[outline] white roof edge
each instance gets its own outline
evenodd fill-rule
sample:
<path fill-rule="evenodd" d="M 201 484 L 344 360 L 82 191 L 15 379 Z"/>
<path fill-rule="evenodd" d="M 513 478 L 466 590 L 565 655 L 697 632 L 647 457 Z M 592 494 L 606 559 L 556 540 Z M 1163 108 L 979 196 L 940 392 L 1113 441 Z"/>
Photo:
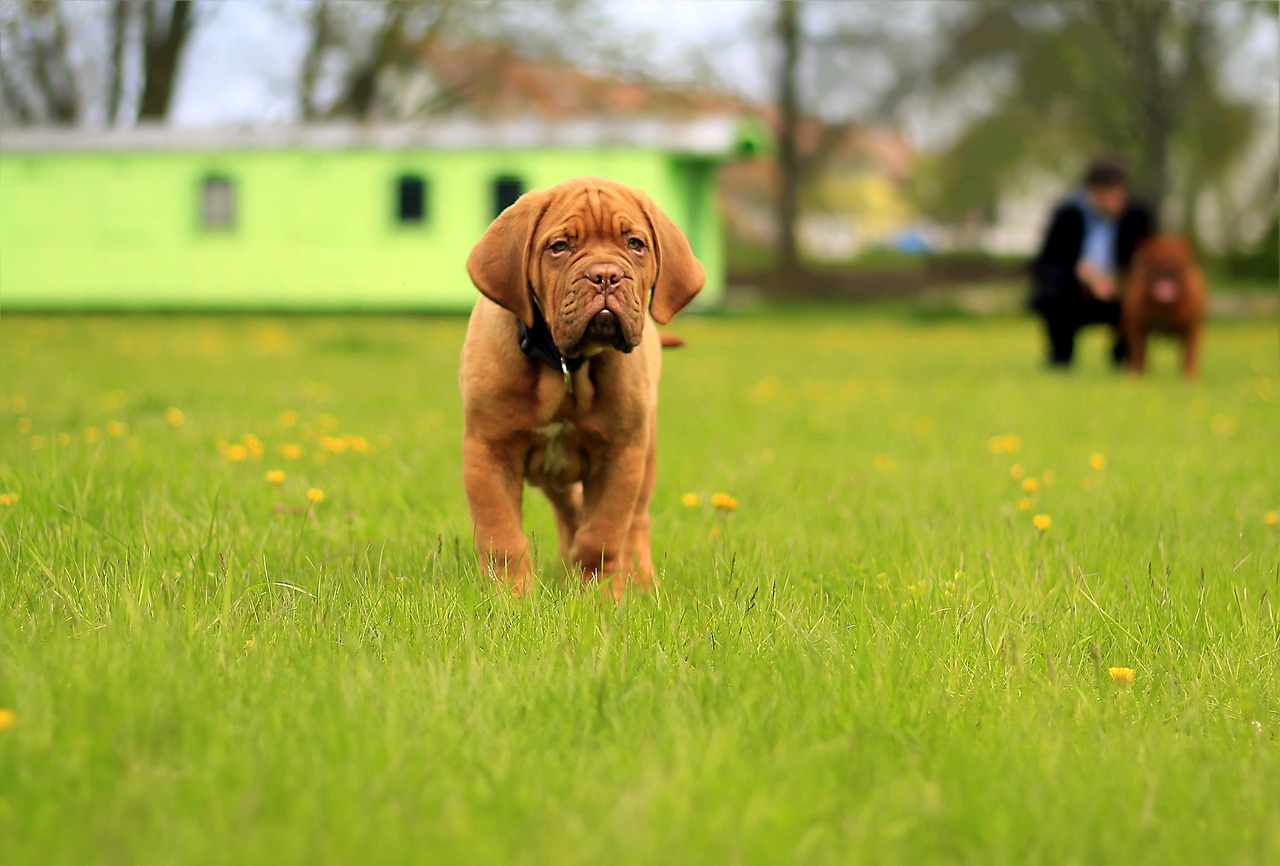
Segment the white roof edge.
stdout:
<path fill-rule="evenodd" d="M 518 118 L 490 121 L 461 117 L 445 118 L 413 124 L 363 125 L 342 122 L 316 125 L 189 128 L 148 125 L 126 128 L 47 127 L 0 130 L 0 152 L 135 151 L 414 149 L 510 149 L 543 147 L 578 149 L 605 147 L 641 147 L 709 157 L 730 155 L 739 143 L 742 117 L 724 114 L 681 120 L 656 117 L 594 117 L 554 121 L 541 118 Z"/>

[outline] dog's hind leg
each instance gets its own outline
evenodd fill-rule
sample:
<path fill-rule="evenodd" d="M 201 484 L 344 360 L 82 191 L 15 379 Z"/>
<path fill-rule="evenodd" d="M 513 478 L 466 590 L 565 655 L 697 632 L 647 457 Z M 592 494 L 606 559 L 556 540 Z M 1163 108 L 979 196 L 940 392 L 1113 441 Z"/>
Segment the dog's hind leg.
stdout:
<path fill-rule="evenodd" d="M 575 536 L 582 521 L 583 505 L 583 493 L 581 483 L 576 483 L 564 488 L 556 488 L 546 484 L 540 488 L 552 506 L 557 525 L 559 541 L 559 551 L 562 558 L 567 560 Z"/>

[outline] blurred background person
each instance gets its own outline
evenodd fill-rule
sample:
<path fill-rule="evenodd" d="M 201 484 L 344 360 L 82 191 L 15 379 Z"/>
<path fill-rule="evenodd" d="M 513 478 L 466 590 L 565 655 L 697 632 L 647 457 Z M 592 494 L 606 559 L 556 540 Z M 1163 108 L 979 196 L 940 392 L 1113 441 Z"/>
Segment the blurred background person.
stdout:
<path fill-rule="evenodd" d="M 1121 162 L 1107 156 L 1093 160 L 1085 172 L 1080 189 L 1056 207 L 1032 267 L 1032 308 L 1043 318 L 1048 342 L 1048 361 L 1051 367 L 1065 368 L 1071 364 L 1077 331 L 1090 324 L 1106 324 L 1114 330 L 1112 357 L 1117 366 L 1123 361 L 1127 350 L 1119 326 L 1120 313 L 1119 292 L 1123 277 L 1138 245 L 1157 230 L 1152 210 L 1130 196 L 1126 172 Z"/>

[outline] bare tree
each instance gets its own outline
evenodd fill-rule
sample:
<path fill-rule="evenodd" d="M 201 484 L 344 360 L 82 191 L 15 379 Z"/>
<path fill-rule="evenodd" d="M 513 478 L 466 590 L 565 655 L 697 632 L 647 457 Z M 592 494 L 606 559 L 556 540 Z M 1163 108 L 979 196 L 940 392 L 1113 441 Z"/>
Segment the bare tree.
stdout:
<path fill-rule="evenodd" d="M 585 38 L 589 33 L 608 32 L 608 28 L 597 28 L 596 7 L 592 0 L 558 0 L 537 4 L 512 0 L 369 0 L 359 3 L 318 0 L 303 15 L 308 40 L 297 73 L 297 102 L 300 116 L 307 120 L 340 117 L 356 118 L 422 116 L 456 107 L 471 92 L 499 73 L 499 64 L 474 64 L 459 74 L 442 75 L 431 66 L 441 49 L 472 52 L 478 57 L 499 58 L 508 52 L 548 56 L 571 52 L 583 59 L 609 58 L 609 66 L 619 66 L 619 59 L 611 56 L 620 43 L 608 37 Z"/>
<path fill-rule="evenodd" d="M 0 94 L 6 115 L 18 123 L 72 124 L 78 120 L 83 110 L 83 102 L 78 89 L 70 57 L 68 29 L 62 5 L 52 0 L 29 0 L 9 8 L 0 27 Z"/>
<path fill-rule="evenodd" d="M 44 0 L 25 0 L 0 7 L 0 108 L 12 123 L 76 124 L 98 116 L 111 124 L 141 120 L 159 121 L 169 116 L 181 65 L 191 35 L 202 17 L 192 0 L 115 0 L 94 4 Z"/>

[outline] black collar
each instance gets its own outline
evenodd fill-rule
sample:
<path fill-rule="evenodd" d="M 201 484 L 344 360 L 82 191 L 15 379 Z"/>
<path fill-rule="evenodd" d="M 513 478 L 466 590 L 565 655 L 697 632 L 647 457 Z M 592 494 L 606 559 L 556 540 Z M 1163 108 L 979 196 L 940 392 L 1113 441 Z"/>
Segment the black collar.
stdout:
<path fill-rule="evenodd" d="M 534 324 L 532 328 L 519 320 L 519 347 L 525 355 L 553 369 L 564 373 L 567 386 L 572 390 L 571 372 L 578 370 L 585 362 L 586 358 L 567 358 L 563 356 L 555 342 L 539 306 L 533 302 Z"/>

